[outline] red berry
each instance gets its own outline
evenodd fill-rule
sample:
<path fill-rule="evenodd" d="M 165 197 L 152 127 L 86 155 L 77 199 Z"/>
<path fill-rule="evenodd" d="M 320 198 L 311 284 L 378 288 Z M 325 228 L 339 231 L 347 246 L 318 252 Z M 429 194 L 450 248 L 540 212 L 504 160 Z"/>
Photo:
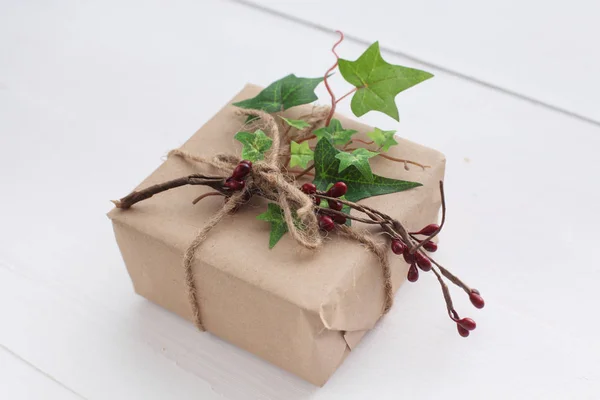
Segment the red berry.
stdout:
<path fill-rule="evenodd" d="M 476 323 L 473 319 L 469 318 L 463 318 L 459 320 L 458 319 L 457 324 L 461 327 L 470 331 L 474 330 L 476 327 Z"/>
<path fill-rule="evenodd" d="M 328 231 L 332 231 L 335 227 L 335 224 L 331 217 L 326 215 L 321 215 L 319 218 L 319 227 L 324 230 L 330 232 Z"/>
<path fill-rule="evenodd" d="M 231 178 L 230 178 L 228 179 L 227 179 L 224 185 L 226 187 L 230 189 L 235 191 L 239 191 L 243 189 L 245 186 L 245 182 Z"/>
<path fill-rule="evenodd" d="M 312 183 L 306 183 L 301 186 L 301 191 L 309 195 L 315 194 L 317 190 L 316 186 Z"/>
<path fill-rule="evenodd" d="M 418 232 L 414 232 L 413 234 L 418 235 L 423 235 L 428 236 L 434 233 L 439 229 L 439 225 L 435 224 L 429 224 Z"/>
<path fill-rule="evenodd" d="M 233 172 L 232 174 L 232 178 L 236 180 L 240 180 L 242 179 L 250 173 L 251 167 L 248 163 L 240 162 L 236 167 Z"/>
<path fill-rule="evenodd" d="M 406 246 L 401 240 L 397 239 L 392 239 L 391 246 L 391 248 L 394 253 L 398 255 L 403 254 L 404 250 L 405 250 Z"/>
<path fill-rule="evenodd" d="M 343 207 L 343 205 L 341 202 L 334 200 L 328 200 L 328 202 L 329 208 L 330 208 L 337 211 L 341 211 Z"/>
<path fill-rule="evenodd" d="M 438 248 L 437 244 L 433 242 L 429 241 L 423 245 L 423 248 L 429 252 L 435 252 Z"/>
<path fill-rule="evenodd" d="M 347 220 L 347 218 L 341 215 L 335 214 L 336 215 L 332 215 L 331 217 L 334 222 L 338 224 L 345 224 Z"/>
<path fill-rule="evenodd" d="M 328 196 L 333 197 L 340 197 L 346 194 L 347 190 L 347 185 L 343 182 L 336 182 L 327 192 Z"/>
<path fill-rule="evenodd" d="M 320 206 L 322 199 L 318 197 L 314 197 L 313 199 L 315 206 Z"/>
<path fill-rule="evenodd" d="M 430 260 L 425 257 L 424 255 L 417 251 L 414 255 L 417 264 L 422 270 L 426 272 L 431 270 L 432 266 Z"/>
<path fill-rule="evenodd" d="M 475 307 L 479 309 L 483 308 L 485 304 L 484 300 L 477 290 L 472 288 L 469 298 L 471 302 Z"/>
<path fill-rule="evenodd" d="M 251 161 L 247 160 L 243 160 L 239 162 L 242 163 L 246 164 L 251 168 L 253 165 Z"/>
<path fill-rule="evenodd" d="M 469 330 L 466 329 L 461 326 L 462 325 L 457 324 L 458 333 L 463 337 L 468 337 L 470 333 Z"/>
<path fill-rule="evenodd" d="M 407 276 L 408 281 L 412 282 L 416 282 L 417 281 L 419 277 L 419 273 L 417 268 L 415 264 L 412 264 L 409 268 Z"/>
<path fill-rule="evenodd" d="M 403 255 L 404 259 L 407 263 L 412 264 L 415 262 L 415 255 L 410 253 L 410 249 L 408 246 L 404 248 Z"/>

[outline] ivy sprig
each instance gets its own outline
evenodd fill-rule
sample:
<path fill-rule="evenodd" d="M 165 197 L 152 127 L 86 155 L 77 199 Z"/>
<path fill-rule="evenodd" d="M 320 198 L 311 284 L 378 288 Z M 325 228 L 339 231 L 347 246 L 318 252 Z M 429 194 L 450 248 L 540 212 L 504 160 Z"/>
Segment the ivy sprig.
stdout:
<path fill-rule="evenodd" d="M 349 188 L 346 197 L 351 202 L 374 196 L 398 192 L 420 186 L 420 183 L 393 179 L 375 175 L 371 168 L 370 159 L 379 156 L 395 161 L 403 161 L 383 154 L 398 143 L 394 137 L 396 131 L 377 128 L 367 134 L 371 142 L 355 139 L 356 130 L 344 128 L 338 119 L 332 118 L 337 102 L 352 94 L 351 109 L 358 118 L 370 111 L 380 111 L 399 121 L 399 115 L 395 100 L 397 94 L 432 77 L 430 73 L 412 68 L 390 64 L 382 58 L 378 42 L 373 43 L 355 62 L 338 58 L 335 49 L 341 40 L 332 49 L 337 61 L 322 78 L 305 78 L 290 74 L 272 83 L 254 97 L 233 104 L 242 108 L 257 109 L 272 113 L 277 113 L 299 105 L 311 103 L 318 99 L 314 89 L 323 81 L 332 97 L 332 107 L 325 126 L 315 130 L 305 139 L 290 141 L 289 168 L 299 167 L 304 169 L 302 175 L 311 169 L 315 170 L 313 183 L 322 191 L 335 182 L 345 182 Z M 234 137 L 243 144 L 242 158 L 252 161 L 259 161 L 265 158 L 265 154 L 273 143 L 260 129 L 253 132 L 238 132 Z M 343 78 L 355 87 L 337 101 L 326 80 L 337 66 Z M 281 122 L 289 129 L 305 130 L 311 126 L 304 120 L 287 118 L 280 115 Z M 288 230 L 283 231 L 280 225 L 286 222 L 282 220 L 270 221 L 279 238 Z M 270 209 L 260 218 L 277 218 L 276 205 L 269 205 Z M 375 148 L 349 147 L 353 143 L 373 144 Z M 318 139 L 312 148 L 308 139 Z"/>

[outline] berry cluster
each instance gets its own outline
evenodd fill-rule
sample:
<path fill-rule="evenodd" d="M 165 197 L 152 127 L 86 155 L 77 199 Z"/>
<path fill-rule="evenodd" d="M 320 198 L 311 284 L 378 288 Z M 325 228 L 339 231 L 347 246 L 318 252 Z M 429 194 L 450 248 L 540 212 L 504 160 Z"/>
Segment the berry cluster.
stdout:
<path fill-rule="evenodd" d="M 230 177 L 226 179 L 224 186 L 232 191 L 240 191 L 244 189 L 245 185 L 244 178 L 250 173 L 252 166 L 252 162 L 247 160 L 242 160 L 236 167 Z"/>
<path fill-rule="evenodd" d="M 459 334 L 463 337 L 468 337 L 471 331 L 476 328 L 476 323 L 473 319 L 469 318 L 459 318 L 458 314 L 454 310 L 450 310 L 450 315 L 451 319 L 457 323 L 457 329 Z M 477 289 L 470 289 L 469 293 L 469 297 L 471 302 L 475 307 L 479 309 L 483 308 L 485 304 L 483 299 Z"/>
<path fill-rule="evenodd" d="M 328 214 L 317 210 L 318 214 L 319 226 L 322 230 L 329 232 L 335 229 L 335 224 L 346 224 L 346 218 L 342 215 L 335 213 Z M 338 198 L 344 196 L 347 191 L 347 185 L 343 182 L 336 182 L 325 194 L 325 196 Z M 301 186 L 301 190 L 306 194 L 312 197 L 316 206 L 320 206 L 322 201 L 317 192 L 316 186 L 312 183 L 306 183 Z M 328 206 L 331 209 L 338 212 L 342 210 L 343 206 L 341 202 L 334 200 L 327 200 Z"/>
<path fill-rule="evenodd" d="M 394 253 L 398 255 L 402 254 L 406 262 L 410 265 L 407 276 L 407 280 L 411 282 L 416 282 L 419 277 L 419 269 L 425 272 L 431 271 L 433 267 L 432 262 L 433 260 L 419 249 L 414 250 L 413 244 L 408 244 L 398 236 L 391 239 L 391 248 Z M 414 240 L 418 246 L 429 252 L 435 252 L 439 246 L 430 240 L 442 230 L 438 224 L 429 224 L 417 232 L 409 232 L 410 239 Z M 476 324 L 474 320 L 470 318 L 460 318 L 452 306 L 451 300 L 448 304 L 448 312 L 451 319 L 456 323 L 459 334 L 463 337 L 468 337 L 471 331 L 476 328 Z M 483 308 L 485 304 L 484 300 L 477 289 L 466 288 L 464 284 L 460 284 L 467 292 L 472 304 L 479 309 Z M 435 275 L 440 279 L 438 272 L 434 270 Z M 446 285 L 442 285 L 443 291 L 447 290 Z M 425 239 L 419 239 L 418 236 L 425 236 Z M 436 263 L 442 272 L 446 272 Z"/>
<path fill-rule="evenodd" d="M 391 244 L 392 251 L 398 255 L 402 254 L 406 262 L 410 265 L 407 278 L 410 282 L 416 282 L 420 276 L 417 267 L 426 272 L 430 271 L 432 267 L 431 261 L 421 252 L 411 252 L 411 247 L 406 244 L 401 238 L 393 238 Z M 429 224 L 418 232 L 412 233 L 410 235 L 422 235 L 429 236 L 435 233 L 439 230 L 439 226 L 436 224 Z M 429 240 L 428 240 L 423 244 L 423 248 L 430 252 L 435 252 L 437 249 L 437 245 Z"/>

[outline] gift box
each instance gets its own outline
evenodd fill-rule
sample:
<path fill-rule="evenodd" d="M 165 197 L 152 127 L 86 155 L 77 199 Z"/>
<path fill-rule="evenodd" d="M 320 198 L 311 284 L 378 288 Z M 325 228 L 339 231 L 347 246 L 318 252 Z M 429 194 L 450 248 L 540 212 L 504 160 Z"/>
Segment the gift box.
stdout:
<path fill-rule="evenodd" d="M 203 324 L 207 331 L 317 385 L 323 385 L 382 315 L 384 296 L 382 269 L 375 256 L 363 246 L 330 232 L 325 239 L 325 245 L 316 252 L 302 248 L 287 234 L 273 249 L 269 249 L 269 224 L 255 218 L 266 209 L 266 200 L 255 196 L 234 214 L 222 220 L 210 233 L 197 252 L 193 263 L 195 281 Z M 116 238 L 136 293 L 188 320 L 194 320 L 187 295 L 182 261 L 184 253 L 198 230 L 224 204 L 222 196 L 209 197 L 194 206 L 190 201 L 211 189 L 201 186 L 185 186 L 155 196 L 126 210 L 114 209 L 108 215 L 112 221 Z M 446 158 L 440 152 L 397 137 L 399 145 L 390 149 L 388 155 L 399 158 L 417 160 L 430 168 L 410 167 L 376 157 L 371 162 L 374 173 L 391 178 L 420 182 L 422 186 L 406 191 L 365 199 L 360 203 L 385 211 L 409 229 L 418 229 L 437 220 L 440 206 L 439 181 L 443 179 Z M 219 153 L 240 154 L 241 145 L 232 138 L 244 125 L 245 117 L 238 114 L 231 103 L 253 97 L 260 92 L 259 86 L 247 85 L 238 95 L 190 138 L 180 149 L 206 157 Z M 198 172 L 211 173 L 210 168 L 171 156 L 139 185 L 138 189 Z M 408 266 L 401 257 L 391 256 L 390 260 L 394 292 L 406 278 Z M 370 127 L 336 114 L 345 128 L 358 130 L 357 137 L 365 139 Z M 283 115 L 292 119 L 311 112 L 311 106 L 299 106 L 286 111 Z M 368 229 L 373 227 L 353 221 L 353 227 Z"/>

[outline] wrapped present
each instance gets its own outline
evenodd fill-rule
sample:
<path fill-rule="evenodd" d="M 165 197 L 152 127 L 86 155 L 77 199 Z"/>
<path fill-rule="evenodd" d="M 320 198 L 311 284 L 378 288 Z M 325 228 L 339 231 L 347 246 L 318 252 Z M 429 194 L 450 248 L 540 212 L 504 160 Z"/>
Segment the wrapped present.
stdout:
<path fill-rule="evenodd" d="M 284 235 L 275 248 L 269 249 L 270 224 L 256 218 L 267 209 L 267 199 L 256 195 L 234 213 L 228 215 L 212 228 L 195 251 L 195 256 L 190 262 L 194 282 L 189 282 L 182 264 L 185 254 L 198 232 L 223 206 L 225 199 L 221 196 L 208 197 L 193 206 L 191 200 L 212 190 L 207 186 L 187 185 L 149 198 L 128 209 L 116 208 L 109 213 L 118 244 L 136 292 L 151 301 L 189 320 L 197 319 L 200 312 L 202 327 L 211 333 L 317 385 L 323 385 L 384 312 L 386 300 L 385 278 L 380 261 L 368 246 L 332 232 L 323 236 L 324 245 L 317 250 L 310 250 L 298 245 L 291 235 Z M 399 144 L 388 151 L 389 157 L 417 160 L 429 168 L 410 167 L 377 157 L 370 160 L 373 173 L 394 179 L 418 182 L 423 185 L 409 190 L 364 199 L 360 203 L 375 209 L 383 210 L 409 230 L 415 231 L 437 220 L 440 207 L 439 182 L 444 178 L 445 158 L 440 152 L 397 137 Z M 241 144 L 231 138 L 245 125 L 246 119 L 229 103 L 200 129 L 182 146 L 180 154 L 193 154 L 207 158 L 219 153 L 240 154 Z M 176 156 L 170 157 L 139 185 L 138 190 L 195 173 L 217 174 L 215 168 Z M 391 292 L 395 292 L 406 278 L 409 266 L 402 257 L 389 257 Z M 355 138 L 369 139 L 364 135 L 374 129 L 340 115 L 334 115 L 345 128 L 358 131 Z M 305 105 L 286 110 L 282 115 L 292 119 L 313 113 L 313 106 Z M 261 88 L 248 84 L 231 103 L 257 96 Z M 352 230 L 372 232 L 375 240 L 378 226 L 353 221 Z M 194 289 L 193 297 L 189 296 L 189 283 Z"/>

